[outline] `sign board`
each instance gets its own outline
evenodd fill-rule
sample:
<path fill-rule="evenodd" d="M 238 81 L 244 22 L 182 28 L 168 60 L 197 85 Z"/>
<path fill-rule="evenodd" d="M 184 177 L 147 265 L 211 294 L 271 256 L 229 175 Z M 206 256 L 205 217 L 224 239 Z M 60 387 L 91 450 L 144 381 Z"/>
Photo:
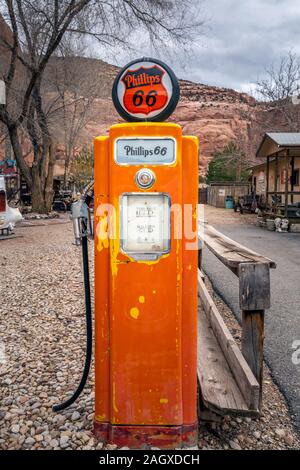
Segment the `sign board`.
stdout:
<path fill-rule="evenodd" d="M 0 80 L 0 105 L 5 105 L 6 103 L 6 99 L 5 86 L 5 82 L 2 80 Z"/>
<path fill-rule="evenodd" d="M 218 194 L 220 195 L 218 196 L 224 197 L 225 195 L 225 189 L 219 189 Z"/>
<path fill-rule="evenodd" d="M 258 177 L 258 182 L 263 183 L 265 179 L 265 175 L 264 171 L 260 171 Z"/>
<path fill-rule="evenodd" d="M 127 121 L 163 121 L 169 117 L 175 109 L 179 99 L 179 86 L 177 78 L 171 69 L 165 64 L 159 60 L 147 58 L 142 58 L 129 63 L 120 71 L 115 80 L 112 91 L 112 96 L 113 102 L 119 114 Z"/>
<path fill-rule="evenodd" d="M 141 138 L 121 138 L 116 140 L 115 145 L 115 161 L 119 164 L 131 165 L 150 164 L 160 165 L 165 164 L 172 164 L 176 158 L 176 141 L 172 138 L 155 138 L 143 137 Z"/>
<path fill-rule="evenodd" d="M 281 172 L 281 184 L 285 184 L 287 175 L 286 169 L 282 169 Z"/>

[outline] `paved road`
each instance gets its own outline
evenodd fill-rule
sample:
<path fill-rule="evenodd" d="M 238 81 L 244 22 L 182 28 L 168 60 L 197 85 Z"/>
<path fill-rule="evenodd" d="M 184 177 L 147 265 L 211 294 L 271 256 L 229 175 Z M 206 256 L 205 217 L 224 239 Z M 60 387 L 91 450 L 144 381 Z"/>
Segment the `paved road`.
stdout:
<path fill-rule="evenodd" d="M 271 369 L 274 380 L 285 395 L 297 428 L 300 433 L 300 365 L 293 364 L 292 357 L 294 351 L 292 346 L 295 340 L 300 341 L 300 234 L 282 234 L 268 231 L 249 225 L 231 224 L 233 225 L 214 225 L 218 230 L 235 240 L 276 261 L 277 269 L 271 271 L 271 309 L 266 312 L 266 329 L 265 352 L 266 360 Z M 204 269 L 212 281 L 217 292 L 231 308 L 240 320 L 240 314 L 238 303 L 238 288 L 237 278 L 214 257 L 207 249 L 203 257 Z"/>

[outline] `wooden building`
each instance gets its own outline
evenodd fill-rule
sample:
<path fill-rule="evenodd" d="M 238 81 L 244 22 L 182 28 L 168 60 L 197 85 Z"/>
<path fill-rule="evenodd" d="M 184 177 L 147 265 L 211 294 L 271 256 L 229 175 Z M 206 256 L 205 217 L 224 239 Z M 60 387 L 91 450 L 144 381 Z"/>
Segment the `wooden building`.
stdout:
<path fill-rule="evenodd" d="M 256 194 L 265 196 L 267 206 L 274 206 L 281 207 L 283 215 L 288 216 L 289 206 L 300 203 L 300 133 L 276 132 L 265 133 L 256 155 L 260 159 L 265 161 L 251 168 L 252 172 L 252 186 Z"/>

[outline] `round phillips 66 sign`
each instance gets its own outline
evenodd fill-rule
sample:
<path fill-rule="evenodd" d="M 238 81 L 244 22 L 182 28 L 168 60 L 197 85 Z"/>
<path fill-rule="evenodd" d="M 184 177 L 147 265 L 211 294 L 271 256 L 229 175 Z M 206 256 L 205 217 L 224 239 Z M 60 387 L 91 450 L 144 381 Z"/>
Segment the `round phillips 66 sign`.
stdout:
<path fill-rule="evenodd" d="M 112 98 L 115 106 L 119 114 L 127 121 L 153 121 L 158 122 L 167 119 L 175 109 L 179 99 L 179 86 L 177 78 L 170 68 L 162 62 L 154 59 L 147 58 L 143 58 L 131 62 L 124 67 L 119 73 L 115 79 L 112 91 Z"/>

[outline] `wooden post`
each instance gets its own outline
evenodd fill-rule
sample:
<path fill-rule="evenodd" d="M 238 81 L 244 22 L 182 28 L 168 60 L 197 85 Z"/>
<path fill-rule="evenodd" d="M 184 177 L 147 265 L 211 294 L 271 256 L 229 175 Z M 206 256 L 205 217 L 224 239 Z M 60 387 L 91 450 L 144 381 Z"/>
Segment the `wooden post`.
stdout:
<path fill-rule="evenodd" d="M 269 168 L 270 170 L 269 165 L 269 156 L 267 156 L 267 164 L 266 171 L 267 169 L 266 182 L 266 205 L 268 205 L 269 195 Z"/>
<path fill-rule="evenodd" d="M 285 178 L 285 217 L 287 217 L 288 211 L 288 195 L 289 183 L 288 185 L 289 179 L 288 175 L 289 173 L 289 149 L 287 149 L 286 152 L 286 159 L 285 164 L 286 162 L 285 169 L 285 173 L 286 171 Z"/>
<path fill-rule="evenodd" d="M 259 410 L 261 409 L 262 401 L 263 367 L 264 324 L 264 310 L 270 308 L 270 284 L 269 263 L 244 263 L 239 266 L 238 274 L 239 276 L 239 289 L 240 307 L 242 311 L 242 352 L 249 366 L 257 380 L 260 386 Z"/>
<path fill-rule="evenodd" d="M 203 245 L 201 241 L 199 241 L 198 244 L 198 268 L 201 272 L 202 270 L 202 257 Z"/>
<path fill-rule="evenodd" d="M 257 311 L 242 311 L 242 353 L 258 382 L 260 387 L 259 394 L 259 409 L 261 412 L 262 401 L 263 377 L 264 337 L 264 310 Z"/>
<path fill-rule="evenodd" d="M 274 190 L 275 200 L 276 206 L 278 202 L 277 200 L 278 182 L 278 154 L 276 154 L 275 161 L 275 173 Z"/>
<path fill-rule="evenodd" d="M 291 193 L 291 204 L 295 203 L 294 202 L 294 193 L 293 195 L 294 189 L 294 179 L 295 163 L 295 159 L 294 155 L 291 159 Z"/>

